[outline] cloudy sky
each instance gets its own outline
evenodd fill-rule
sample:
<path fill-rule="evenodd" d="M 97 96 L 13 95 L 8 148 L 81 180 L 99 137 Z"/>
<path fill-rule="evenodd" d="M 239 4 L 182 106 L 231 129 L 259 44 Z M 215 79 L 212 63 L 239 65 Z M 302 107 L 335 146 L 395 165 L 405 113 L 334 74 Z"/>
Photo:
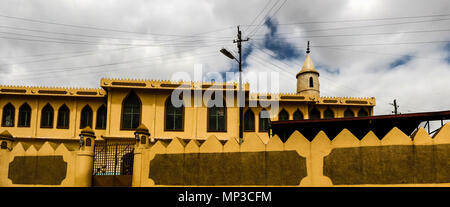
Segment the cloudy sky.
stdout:
<path fill-rule="evenodd" d="M 175 72 L 193 72 L 195 64 L 203 64 L 203 72 L 221 72 L 236 71 L 237 64 L 218 52 L 222 48 L 237 52 L 233 40 L 236 36 L 236 26 L 240 25 L 244 38 L 249 37 L 250 41 L 244 43 L 244 73 L 259 72 L 279 72 L 280 92 L 296 92 L 295 74 L 300 70 L 304 60 L 306 43 L 311 40 L 311 57 L 320 74 L 321 96 L 340 96 L 373 97 L 377 99 L 376 114 L 390 114 L 393 108 L 389 103 L 396 99 L 402 113 L 445 110 L 450 110 L 450 0 L 320 0 L 316 1 L 296 0 L 251 0 L 247 1 L 229 0 L 198 0 L 194 1 L 178 0 L 135 0 L 131 1 L 107 0 L 98 1 L 88 0 L 1 0 L 0 5 L 0 85 L 31 85 L 99 88 L 101 77 L 151 79 L 170 79 Z"/>

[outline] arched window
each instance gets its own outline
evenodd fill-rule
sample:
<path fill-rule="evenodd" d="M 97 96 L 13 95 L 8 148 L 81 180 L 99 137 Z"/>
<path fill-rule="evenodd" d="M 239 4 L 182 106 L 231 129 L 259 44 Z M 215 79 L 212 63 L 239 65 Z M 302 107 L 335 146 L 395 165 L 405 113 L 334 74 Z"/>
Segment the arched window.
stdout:
<path fill-rule="evenodd" d="M 107 110 L 105 105 L 103 105 L 99 107 L 97 111 L 96 125 L 96 129 L 106 129 L 107 114 Z"/>
<path fill-rule="evenodd" d="M 368 115 L 368 113 L 365 109 L 361 108 L 358 112 L 358 117 L 367 117 Z"/>
<path fill-rule="evenodd" d="M 283 109 L 279 112 L 278 119 L 280 121 L 289 120 L 289 115 L 287 111 Z"/>
<path fill-rule="evenodd" d="M 92 144 L 92 142 L 90 138 L 86 138 L 86 146 L 91 146 Z"/>
<path fill-rule="evenodd" d="M 315 107 L 310 111 L 309 118 L 310 119 L 320 119 L 320 111 L 316 108 Z"/>
<path fill-rule="evenodd" d="M 132 130 L 136 129 L 139 125 L 140 124 L 141 110 L 141 102 L 138 96 L 133 92 L 131 92 L 124 100 L 122 106 L 122 121 L 121 128 L 124 129 L 128 130 Z"/>
<path fill-rule="evenodd" d="M 57 128 L 66 129 L 68 129 L 69 128 L 70 112 L 69 108 L 64 104 L 58 109 L 57 126 Z"/>
<path fill-rule="evenodd" d="M 293 116 L 293 120 L 303 120 L 304 118 L 302 112 L 298 109 L 294 112 Z"/>
<path fill-rule="evenodd" d="M 330 119 L 335 117 L 334 114 L 334 112 L 329 108 L 327 108 L 324 112 L 324 118 L 326 119 Z"/>
<path fill-rule="evenodd" d="M 165 106 L 165 130 L 168 131 L 183 131 L 184 127 L 184 104 L 179 107 L 175 107 L 173 104 L 171 100 L 171 96 L 169 96 L 166 101 Z"/>
<path fill-rule="evenodd" d="M 344 117 L 354 117 L 355 116 L 353 111 L 352 110 L 348 108 L 345 112 L 344 110 Z"/>
<path fill-rule="evenodd" d="M 208 106 L 210 106 L 208 109 L 208 131 L 215 132 L 225 132 L 226 130 L 226 107 L 224 102 L 224 107 L 216 107 L 216 105 L 212 105 L 211 103 L 208 103 Z"/>
<path fill-rule="evenodd" d="M 93 111 L 89 105 L 87 105 L 82 109 L 81 113 L 80 126 L 80 128 L 84 128 L 88 126 L 92 128 Z"/>
<path fill-rule="evenodd" d="M 19 109 L 19 115 L 18 126 L 21 127 L 30 127 L 31 111 L 31 107 L 26 103 L 24 103 Z"/>
<path fill-rule="evenodd" d="M 311 76 L 309 79 L 309 87 L 311 88 L 315 87 L 314 86 L 313 78 Z"/>
<path fill-rule="evenodd" d="M 259 114 L 259 131 L 262 132 L 267 132 L 269 128 L 270 120 L 269 112 L 267 110 L 263 109 Z"/>
<path fill-rule="evenodd" d="M 3 127 L 12 127 L 14 126 L 15 110 L 14 106 L 10 103 L 9 103 L 3 107 L 2 124 Z"/>
<path fill-rule="evenodd" d="M 50 103 L 46 104 L 42 110 L 41 117 L 41 128 L 53 128 L 54 111 L 51 105 L 49 104 Z"/>
<path fill-rule="evenodd" d="M 255 119 L 253 111 L 250 109 L 249 109 L 245 112 L 244 117 L 244 131 L 250 132 L 255 131 Z"/>

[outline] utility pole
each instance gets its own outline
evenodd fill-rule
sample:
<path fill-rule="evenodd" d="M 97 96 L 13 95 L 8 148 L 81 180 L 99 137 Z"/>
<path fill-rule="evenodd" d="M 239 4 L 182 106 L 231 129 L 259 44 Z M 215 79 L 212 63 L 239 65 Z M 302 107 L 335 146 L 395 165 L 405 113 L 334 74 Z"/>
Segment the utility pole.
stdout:
<path fill-rule="evenodd" d="M 394 111 L 392 111 L 396 116 L 398 114 L 398 110 L 399 106 L 397 104 L 396 99 L 394 99 L 393 103 L 388 103 L 393 106 L 394 106 Z"/>
<path fill-rule="evenodd" d="M 242 88 L 242 45 L 241 43 L 249 40 L 249 38 L 242 40 L 241 33 L 239 26 L 237 26 L 237 32 L 238 30 L 237 39 L 232 42 L 237 44 L 239 56 L 239 62 L 238 60 L 239 66 L 239 90 L 238 95 L 239 113 L 239 142 L 242 143 L 243 139 L 243 108 L 245 104 L 245 92 L 243 95 Z"/>
<path fill-rule="evenodd" d="M 238 30 L 237 39 L 233 40 L 233 43 L 237 43 L 238 50 L 239 54 L 239 60 L 234 57 L 229 51 L 224 48 L 223 48 L 219 51 L 229 58 L 237 61 L 239 65 L 239 87 L 238 96 L 239 116 L 239 143 L 242 143 L 243 139 L 243 108 L 245 105 L 245 93 L 242 93 L 242 45 L 241 43 L 249 40 L 249 38 L 248 38 L 244 40 L 242 38 L 242 34 L 240 30 L 239 26 L 237 26 L 237 32 Z"/>

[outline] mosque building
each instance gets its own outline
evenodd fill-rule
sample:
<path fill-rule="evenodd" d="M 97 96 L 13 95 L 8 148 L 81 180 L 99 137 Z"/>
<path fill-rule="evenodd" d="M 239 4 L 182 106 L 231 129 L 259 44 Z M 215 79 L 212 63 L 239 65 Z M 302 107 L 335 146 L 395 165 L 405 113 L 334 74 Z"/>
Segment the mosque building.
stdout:
<path fill-rule="evenodd" d="M 187 101 L 192 103 L 176 108 L 171 101 L 171 93 L 181 86 L 186 90 L 196 93 L 205 93 L 211 85 L 221 86 L 213 90 L 229 91 L 236 95 L 239 87 L 235 82 L 230 88 L 228 83 L 194 82 L 180 82 L 153 80 L 100 79 L 100 89 L 15 86 L 0 86 L 0 110 L 1 122 L 0 131 L 6 130 L 19 139 L 43 139 L 78 140 L 82 129 L 89 126 L 95 131 L 95 135 L 100 139 L 109 139 L 132 138 L 137 127 L 141 124 L 147 126 L 152 137 L 159 139 L 170 139 L 177 137 L 184 139 L 204 139 L 214 134 L 220 141 L 239 136 L 239 109 L 234 98 L 225 97 L 224 107 L 208 107 L 204 104 L 195 105 L 193 99 Z M 270 109 L 259 105 L 249 107 L 249 102 L 278 101 L 278 113 L 272 114 L 271 121 L 287 120 L 316 119 L 326 119 L 344 117 L 351 117 L 372 116 L 376 98 L 320 97 L 319 73 L 312 62 L 308 48 L 303 66 L 296 76 L 297 80 L 297 93 L 277 94 L 262 94 L 250 93 L 248 84 L 243 85 L 246 96 L 246 105 L 243 111 L 244 115 L 244 138 L 247 133 L 256 133 L 265 140 L 269 139 L 269 118 L 260 115 Z"/>

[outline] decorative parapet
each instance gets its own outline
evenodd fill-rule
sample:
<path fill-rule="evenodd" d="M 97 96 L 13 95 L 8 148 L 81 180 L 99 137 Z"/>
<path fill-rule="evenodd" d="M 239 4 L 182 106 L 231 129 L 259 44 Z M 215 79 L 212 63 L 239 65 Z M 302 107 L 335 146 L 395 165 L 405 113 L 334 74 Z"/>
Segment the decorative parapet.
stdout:
<path fill-rule="evenodd" d="M 106 88 L 134 88 L 151 89 L 172 90 L 176 89 L 195 90 L 205 90 L 209 88 L 215 88 L 225 90 L 239 90 L 238 83 L 212 82 L 205 82 L 183 81 L 159 80 L 152 80 L 130 79 L 111 79 L 101 78 L 101 87 Z M 242 90 L 249 91 L 249 84 L 245 83 Z"/>
<path fill-rule="evenodd" d="M 8 86 L 0 85 L 0 94 L 23 95 L 30 95 L 53 96 L 66 96 L 89 97 L 103 97 L 107 94 L 103 89 L 89 88 L 75 88 L 53 87 L 45 87 L 23 86 Z"/>
<path fill-rule="evenodd" d="M 376 102 L 374 97 L 369 98 L 351 97 L 320 97 L 309 95 L 302 95 L 295 93 L 281 93 L 277 94 L 265 93 L 252 93 L 248 96 L 250 101 L 271 101 L 294 102 L 313 102 L 317 104 L 324 105 L 347 105 L 364 106 L 368 105 L 369 106 L 375 106 Z"/>
<path fill-rule="evenodd" d="M 302 134 L 296 131 L 284 143 L 276 136 L 272 137 L 267 144 L 256 134 L 247 134 L 242 144 L 238 143 L 234 137 L 225 142 L 221 142 L 214 136 L 210 136 L 205 142 L 200 143 L 195 140 L 185 141 L 175 138 L 167 145 L 158 140 L 152 147 L 145 149 L 145 161 L 143 175 L 140 181 L 141 186 L 313 186 L 450 186 L 450 169 L 448 163 L 450 156 L 450 123 L 446 123 L 432 138 L 422 127 L 410 136 L 408 136 L 395 127 L 380 140 L 371 130 L 363 139 L 359 140 L 347 129 L 342 130 L 336 137 L 330 137 L 322 131 L 318 133 L 312 141 L 308 141 Z"/>
<path fill-rule="evenodd" d="M 251 93 L 249 96 L 249 100 L 252 101 L 283 101 L 283 102 L 287 101 L 300 102 L 315 102 L 313 101 L 317 98 L 313 96 L 304 95 L 300 95 L 295 93 Z"/>
<path fill-rule="evenodd" d="M 363 106 L 365 105 L 374 106 L 376 105 L 376 101 L 374 97 L 367 98 L 363 97 L 320 97 L 318 100 L 317 104 L 330 105 L 341 105 L 339 104 L 346 105 L 350 105 Z"/>

